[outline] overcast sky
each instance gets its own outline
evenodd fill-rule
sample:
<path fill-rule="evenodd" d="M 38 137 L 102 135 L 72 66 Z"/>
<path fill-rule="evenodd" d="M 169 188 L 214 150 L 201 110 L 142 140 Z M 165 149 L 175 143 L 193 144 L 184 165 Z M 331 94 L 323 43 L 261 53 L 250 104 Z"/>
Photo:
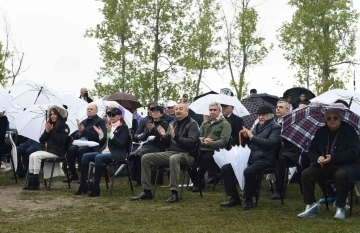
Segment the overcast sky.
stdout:
<path fill-rule="evenodd" d="M 17 81 L 28 79 L 40 82 L 44 82 L 51 87 L 66 94 L 79 95 L 79 89 L 83 86 L 90 88 L 94 85 L 93 81 L 97 76 L 97 72 L 101 64 L 96 40 L 84 37 L 85 30 L 101 22 L 102 16 L 98 10 L 101 5 L 94 0 L 0 0 L 0 12 L 6 15 L 11 25 L 11 37 L 15 43 L 25 54 L 24 68 L 29 69 L 19 76 Z M 262 64 L 250 70 L 246 80 L 250 82 L 249 88 L 257 88 L 259 93 L 265 92 L 279 96 L 288 88 L 293 86 L 292 72 L 288 69 L 288 64 L 283 57 L 276 38 L 277 30 L 283 22 L 291 19 L 293 10 L 286 5 L 287 0 L 268 0 L 256 7 L 260 15 L 259 30 L 260 35 L 266 38 L 266 44 L 274 43 L 274 48 Z M 211 72 L 206 74 L 206 80 L 209 87 L 218 92 L 221 87 L 229 87 L 229 72 Z M 360 1 L 354 0 L 355 9 L 360 10 Z M 0 35 L 0 40 L 4 40 L 3 29 Z M 272 77 L 277 78 L 283 85 L 278 84 Z M 256 5 L 264 1 L 253 0 Z M 360 46 L 359 39 L 357 45 L 359 52 Z M 204 86 L 203 91 L 209 90 Z M 356 57 L 360 58 L 359 53 Z"/>

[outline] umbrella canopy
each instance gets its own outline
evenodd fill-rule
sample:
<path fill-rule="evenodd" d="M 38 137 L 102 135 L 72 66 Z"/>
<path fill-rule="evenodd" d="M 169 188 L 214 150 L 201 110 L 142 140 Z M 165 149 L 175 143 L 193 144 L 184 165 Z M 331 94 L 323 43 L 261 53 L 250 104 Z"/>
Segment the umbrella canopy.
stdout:
<path fill-rule="evenodd" d="M 332 108 L 336 108 L 341 111 L 342 119 L 345 122 L 354 127 L 355 130 L 360 138 L 360 117 L 347 108 L 342 104 L 336 104 L 328 105 L 316 102 L 314 102 L 307 107 L 302 109 L 299 109 L 288 115 L 284 116 L 283 120 L 281 136 L 296 145 L 303 150 L 307 151 L 309 149 L 311 142 L 314 137 L 317 130 L 326 124 L 325 118 L 325 114 L 326 110 Z"/>
<path fill-rule="evenodd" d="M 338 89 L 334 89 L 326 92 L 312 99 L 313 102 L 319 102 L 327 104 L 333 104 L 335 101 L 340 99 L 346 102 L 350 105 L 350 110 L 357 114 L 358 115 L 360 115 L 360 93 L 354 91 L 348 90 Z"/>
<path fill-rule="evenodd" d="M 68 113 L 69 112 L 70 112 L 75 115 L 75 119 L 79 118 L 78 117 L 78 112 L 80 108 L 88 105 L 88 103 L 86 101 L 75 96 L 70 95 L 66 94 L 68 95 L 62 95 L 61 98 L 62 104 L 67 106 Z"/>
<path fill-rule="evenodd" d="M 54 90 L 48 87 L 44 84 L 39 84 L 35 82 L 28 80 L 24 80 L 17 83 L 9 88 L 9 93 L 12 97 L 12 100 L 22 107 L 25 108 L 31 105 L 55 104 L 56 105 L 61 106 L 62 104 L 61 98 L 59 94 Z"/>
<path fill-rule="evenodd" d="M 287 98 L 290 94 L 292 97 L 292 103 L 298 103 L 300 98 L 300 95 L 305 93 L 307 101 L 308 100 L 313 100 L 311 99 L 315 98 L 315 94 L 309 90 L 305 88 L 301 87 L 293 87 L 295 88 L 291 88 L 285 91 L 283 95 L 283 98 Z"/>
<path fill-rule="evenodd" d="M 47 120 L 48 114 L 49 109 L 55 106 L 59 110 L 61 115 L 65 116 L 68 112 L 60 105 L 47 104 L 43 105 L 34 105 L 30 106 L 24 111 L 16 117 L 15 122 L 16 127 L 19 135 L 26 137 L 38 142 L 40 137 L 45 129 L 45 124 Z M 70 129 L 70 135 L 77 130 L 77 124 L 71 124 L 70 125 L 68 121 L 66 122 Z M 70 114 L 67 119 L 71 118 Z"/>
<path fill-rule="evenodd" d="M 201 95 L 199 95 L 195 97 L 194 97 L 193 101 L 197 101 L 196 100 L 210 94 L 218 94 L 218 93 L 214 91 L 210 91 L 210 92 L 205 93 Z"/>
<path fill-rule="evenodd" d="M 279 101 L 280 98 L 276 96 L 267 94 L 268 93 L 264 93 L 260 94 L 254 94 L 248 98 L 260 98 L 272 105 L 275 106 L 276 106 L 278 101 Z"/>
<path fill-rule="evenodd" d="M 0 112 L 3 112 L 8 109 L 14 108 L 14 107 L 11 95 L 7 93 L 9 92 L 5 90 L 0 90 Z"/>
<path fill-rule="evenodd" d="M 138 108 L 142 107 L 142 106 L 135 96 L 127 93 L 121 92 L 117 92 L 110 95 L 104 97 L 104 100 L 113 101 L 115 101 L 125 108 L 134 110 Z"/>
<path fill-rule="evenodd" d="M 236 115 L 240 117 L 245 116 L 250 114 L 248 111 L 241 103 L 236 97 L 229 96 L 221 94 L 210 94 L 198 99 L 189 106 L 190 110 L 191 108 L 195 113 L 205 115 L 209 115 L 209 104 L 213 102 L 219 103 L 222 104 L 230 105 L 234 107 L 233 112 Z"/>
<path fill-rule="evenodd" d="M 9 123 L 9 128 L 12 129 L 17 129 L 15 122 L 15 119 L 25 111 L 25 108 L 21 108 L 20 106 L 16 105 L 14 107 L 9 109 L 5 110 L 5 115 L 7 116 Z"/>
<path fill-rule="evenodd" d="M 246 108 L 250 113 L 250 115 L 243 117 L 244 125 L 246 128 L 250 129 L 254 123 L 254 122 L 257 118 L 257 114 L 256 113 L 259 107 L 266 106 L 267 106 L 271 107 L 275 114 L 276 104 L 274 105 L 266 101 L 262 98 L 256 97 L 248 97 L 250 98 L 243 99 L 241 102 Z"/>
<path fill-rule="evenodd" d="M 91 103 L 96 105 L 98 109 L 98 111 L 97 115 L 102 118 L 105 116 L 107 111 L 112 108 L 118 108 L 120 109 L 122 113 L 122 117 L 123 117 L 128 127 L 131 128 L 132 124 L 133 114 L 115 101 L 111 101 L 99 100 L 99 99 L 94 101 Z M 87 105 L 84 106 L 79 108 L 78 115 L 77 115 L 80 122 L 84 120 L 88 117 L 87 114 Z"/>

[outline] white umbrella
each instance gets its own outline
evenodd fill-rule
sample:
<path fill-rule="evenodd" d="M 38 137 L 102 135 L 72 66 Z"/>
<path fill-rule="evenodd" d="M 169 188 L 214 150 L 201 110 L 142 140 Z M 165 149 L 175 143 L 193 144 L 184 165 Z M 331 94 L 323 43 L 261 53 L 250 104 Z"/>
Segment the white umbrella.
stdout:
<path fill-rule="evenodd" d="M 25 108 L 31 105 L 53 104 L 58 106 L 62 106 L 62 102 L 59 94 L 54 90 L 48 87 L 44 84 L 40 84 L 29 80 L 24 80 L 17 83 L 9 88 L 9 93 L 12 97 L 12 100 L 22 107 Z"/>
<path fill-rule="evenodd" d="M 9 123 L 9 128 L 12 129 L 16 129 L 15 120 L 15 119 L 25 111 L 25 108 L 23 108 L 15 104 L 16 105 L 12 108 L 5 110 L 5 115 L 7 116 Z"/>
<path fill-rule="evenodd" d="M 62 104 L 67 106 L 68 113 L 69 112 L 70 112 L 75 115 L 75 119 L 78 118 L 78 112 L 80 108 L 88 105 L 88 103 L 84 100 L 72 95 L 66 94 L 67 95 L 62 95 L 61 98 Z"/>
<path fill-rule="evenodd" d="M 238 146 L 232 148 L 233 151 L 234 149 L 234 162 L 231 164 L 233 168 L 235 175 L 236 176 L 240 186 L 241 190 L 244 190 L 245 186 L 245 182 L 244 175 L 243 176 L 244 171 L 247 167 L 248 166 L 248 162 L 251 151 L 246 144 L 245 148 L 241 146 L 240 147 Z"/>
<path fill-rule="evenodd" d="M 351 102 L 350 109 L 350 110 L 357 114 L 358 115 L 360 115 L 360 93 L 354 91 L 348 90 L 338 89 L 334 89 L 326 92 L 312 99 L 311 102 L 318 102 L 326 104 L 333 104 L 336 100 L 340 99 L 345 101 L 350 104 Z"/>
<path fill-rule="evenodd" d="M 66 110 L 61 106 L 50 104 L 43 105 L 33 105 L 28 107 L 23 113 L 18 115 L 15 120 L 15 124 L 19 135 L 26 137 L 38 142 L 40 137 L 45 129 L 45 124 L 47 120 L 48 112 L 51 107 L 56 106 L 62 110 L 66 112 Z M 68 121 L 66 122 L 70 129 L 70 135 L 77 130 L 77 124 L 73 125 L 68 123 Z M 68 116 L 68 118 L 72 116 Z"/>
<path fill-rule="evenodd" d="M 9 91 L 4 90 L 0 90 L 0 112 L 4 112 L 5 110 L 10 109 L 14 107 L 13 103 L 12 98 L 8 92 Z"/>
<path fill-rule="evenodd" d="M 114 101 L 107 101 L 99 99 L 94 101 L 90 104 L 94 104 L 98 107 L 98 111 L 97 115 L 102 118 L 106 115 L 106 112 L 112 108 L 119 108 L 122 112 L 122 116 L 124 119 L 128 127 L 131 128 L 132 124 L 133 114 L 129 111 L 121 106 L 121 105 Z M 86 119 L 87 117 L 87 105 L 84 106 L 79 108 L 78 114 L 78 118 L 80 122 Z"/>
<path fill-rule="evenodd" d="M 196 101 L 191 104 L 190 104 L 189 108 L 193 110 L 195 113 L 205 115 L 209 115 L 209 104 L 213 102 L 219 103 L 221 104 L 230 105 L 234 107 L 233 113 L 238 116 L 241 117 L 251 114 L 248 111 L 236 97 L 229 96 L 221 94 L 210 94 L 196 100 Z"/>

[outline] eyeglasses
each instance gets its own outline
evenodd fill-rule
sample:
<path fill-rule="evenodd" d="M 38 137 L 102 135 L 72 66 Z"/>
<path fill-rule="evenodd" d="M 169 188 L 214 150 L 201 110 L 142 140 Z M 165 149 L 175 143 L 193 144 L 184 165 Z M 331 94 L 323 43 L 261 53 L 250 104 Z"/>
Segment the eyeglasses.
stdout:
<path fill-rule="evenodd" d="M 335 117 L 337 116 L 333 117 L 327 117 L 326 120 L 329 121 L 335 121 L 339 120 L 339 117 Z"/>
<path fill-rule="evenodd" d="M 115 117 L 116 115 L 117 114 L 111 113 L 106 114 L 110 117 Z"/>

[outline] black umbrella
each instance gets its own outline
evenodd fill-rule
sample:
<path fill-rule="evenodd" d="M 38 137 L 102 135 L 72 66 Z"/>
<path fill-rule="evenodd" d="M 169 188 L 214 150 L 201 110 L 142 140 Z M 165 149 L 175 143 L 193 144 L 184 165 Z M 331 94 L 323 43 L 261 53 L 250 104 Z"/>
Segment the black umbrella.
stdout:
<path fill-rule="evenodd" d="M 242 117 L 242 118 L 244 122 L 244 126 L 249 129 L 251 128 L 254 122 L 257 118 L 257 114 L 256 113 L 259 107 L 266 106 L 270 106 L 275 114 L 275 112 L 277 100 L 274 105 L 264 99 L 259 97 L 254 97 L 254 95 L 250 97 L 242 100 L 241 101 L 241 102 L 246 108 L 249 111 L 250 115 Z"/>
<path fill-rule="evenodd" d="M 309 90 L 305 88 L 301 87 L 294 87 L 289 89 L 284 92 L 283 97 L 286 98 L 289 96 L 293 97 L 292 98 L 292 103 L 298 103 L 300 98 L 301 93 L 302 94 L 305 94 L 306 98 L 308 101 L 314 98 L 315 98 L 315 94 Z"/>
<path fill-rule="evenodd" d="M 260 98 L 269 103 L 273 106 L 276 106 L 278 101 L 279 101 L 280 98 L 276 96 L 267 94 L 268 93 L 264 93 L 260 94 L 254 94 L 250 97 L 248 98 Z"/>

